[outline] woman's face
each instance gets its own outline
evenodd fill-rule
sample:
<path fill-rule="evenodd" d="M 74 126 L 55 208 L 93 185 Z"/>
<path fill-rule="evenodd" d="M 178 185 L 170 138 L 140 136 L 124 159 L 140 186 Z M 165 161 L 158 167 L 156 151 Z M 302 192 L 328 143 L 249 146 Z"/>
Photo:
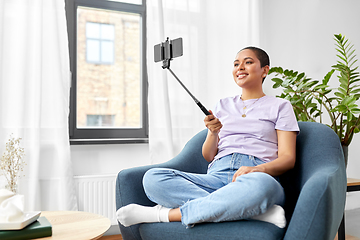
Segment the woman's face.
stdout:
<path fill-rule="evenodd" d="M 270 66 L 261 67 L 260 59 L 258 59 L 253 51 L 249 49 L 246 49 L 239 52 L 236 57 L 234 62 L 233 75 L 234 80 L 237 85 L 243 88 L 253 88 L 251 87 L 262 85 L 262 81 L 268 72 Z"/>

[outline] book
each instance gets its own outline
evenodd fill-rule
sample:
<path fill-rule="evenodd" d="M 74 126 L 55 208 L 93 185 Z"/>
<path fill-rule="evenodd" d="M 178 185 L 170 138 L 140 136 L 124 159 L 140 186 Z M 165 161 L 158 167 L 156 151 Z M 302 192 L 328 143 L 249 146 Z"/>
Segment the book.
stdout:
<path fill-rule="evenodd" d="M 51 236 L 52 234 L 52 227 L 50 222 L 44 217 L 39 217 L 36 221 L 24 228 L 20 230 L 1 230 L 0 233 L 0 239 L 3 240 L 18 240 L 33 239 Z"/>

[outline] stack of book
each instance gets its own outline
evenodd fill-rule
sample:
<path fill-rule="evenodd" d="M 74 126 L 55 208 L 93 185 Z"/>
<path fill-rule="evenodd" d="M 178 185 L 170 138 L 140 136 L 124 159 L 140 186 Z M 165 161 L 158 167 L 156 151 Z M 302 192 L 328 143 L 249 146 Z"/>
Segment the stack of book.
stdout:
<path fill-rule="evenodd" d="M 41 238 L 45 237 L 52 236 L 52 227 L 49 221 L 44 217 L 39 217 L 37 220 L 25 227 L 21 229 L 15 230 L 0 230 L 0 239 L 3 240 L 17 240 L 32 239 Z"/>

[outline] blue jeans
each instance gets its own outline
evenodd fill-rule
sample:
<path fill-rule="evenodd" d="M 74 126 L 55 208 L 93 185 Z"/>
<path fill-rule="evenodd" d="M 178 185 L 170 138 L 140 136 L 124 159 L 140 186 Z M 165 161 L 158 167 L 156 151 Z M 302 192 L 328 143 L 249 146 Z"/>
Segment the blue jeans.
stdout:
<path fill-rule="evenodd" d="M 207 174 L 200 174 L 188 173 L 176 170 L 163 168 L 157 168 L 151 169 L 145 173 L 143 180 L 144 191 L 150 200 L 160 205 L 170 208 L 180 208 L 182 216 L 182 223 L 187 226 L 203 222 L 212 222 L 231 221 L 250 218 L 263 213 L 269 208 L 275 204 L 283 206 L 285 197 L 283 188 L 277 180 L 271 176 L 265 173 L 257 172 L 247 174 L 237 177 L 236 181 L 232 182 L 233 174 L 242 166 L 254 166 L 265 163 L 256 157 L 235 153 L 212 162 L 208 170 Z"/>

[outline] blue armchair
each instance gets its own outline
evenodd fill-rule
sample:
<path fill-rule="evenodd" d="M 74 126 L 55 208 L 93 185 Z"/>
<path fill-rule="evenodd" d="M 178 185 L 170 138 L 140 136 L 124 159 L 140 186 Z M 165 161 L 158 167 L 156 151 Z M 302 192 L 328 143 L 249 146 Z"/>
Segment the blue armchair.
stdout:
<path fill-rule="evenodd" d="M 297 161 L 295 167 L 279 178 L 285 190 L 286 196 L 285 211 L 288 224 L 286 228 L 281 229 L 270 223 L 252 220 L 216 223 L 202 223 L 188 229 L 179 222 L 163 223 L 151 223 L 134 225 L 130 227 L 125 227 L 119 224 L 120 230 L 124 240 L 171 240 L 184 239 L 188 240 L 199 239 L 213 240 L 226 239 L 245 239 L 249 240 L 272 239 L 301 240 L 299 239 L 333 240 L 342 219 L 345 204 L 346 192 L 346 174 L 342 149 L 338 138 L 332 129 L 322 124 L 310 122 L 299 122 L 300 132 L 297 138 Z M 142 179 L 144 174 L 148 169 L 156 167 L 166 167 L 191 172 L 206 173 L 208 163 L 202 156 L 201 149 L 207 133 L 206 128 L 193 137 L 176 157 L 169 161 L 162 164 L 127 169 L 119 172 L 116 184 L 116 205 L 117 209 L 128 204 L 133 203 L 149 206 L 156 205 L 146 197 L 142 185 Z"/>

